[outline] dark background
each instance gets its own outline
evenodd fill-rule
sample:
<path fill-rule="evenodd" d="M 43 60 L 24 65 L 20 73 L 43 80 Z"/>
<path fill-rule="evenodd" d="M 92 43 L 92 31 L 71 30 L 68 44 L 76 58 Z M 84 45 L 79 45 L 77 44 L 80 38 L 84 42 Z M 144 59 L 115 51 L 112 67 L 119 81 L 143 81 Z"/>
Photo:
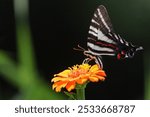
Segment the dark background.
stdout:
<path fill-rule="evenodd" d="M 85 56 L 80 52 L 72 50 L 74 46 L 75 47 L 79 44 L 86 48 L 86 44 L 87 34 L 90 23 L 93 13 L 97 6 L 101 4 L 105 5 L 107 9 L 114 27 L 115 31 L 128 41 L 132 42 L 135 44 L 144 46 L 144 52 L 140 53 L 137 53 L 133 59 L 121 60 L 118 61 L 115 57 L 103 57 L 104 70 L 105 70 L 107 74 L 107 78 L 105 82 L 101 83 L 89 83 L 86 89 L 86 99 L 144 99 L 144 53 L 148 51 L 149 38 L 150 16 L 149 12 L 150 10 L 150 6 L 146 0 L 128 0 L 124 1 L 116 0 L 55 0 L 30 0 L 30 25 L 32 33 L 33 41 L 33 46 L 35 50 L 36 57 L 38 68 L 41 74 L 45 76 L 45 81 L 49 82 L 53 75 L 73 65 L 77 64 L 81 64 Z M 16 37 L 15 34 L 15 24 L 13 6 L 13 0 L 0 0 L 0 49 L 8 51 L 13 57 L 17 61 Z M 0 89 L 1 99 L 10 99 L 13 95 L 18 89 L 14 87 L 3 79 L 0 79 Z"/>

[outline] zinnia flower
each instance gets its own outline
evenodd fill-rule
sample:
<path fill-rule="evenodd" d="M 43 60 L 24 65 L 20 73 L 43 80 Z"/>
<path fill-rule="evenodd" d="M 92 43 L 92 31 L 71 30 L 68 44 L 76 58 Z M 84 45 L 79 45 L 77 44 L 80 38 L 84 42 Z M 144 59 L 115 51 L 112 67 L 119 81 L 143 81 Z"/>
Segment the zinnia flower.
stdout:
<path fill-rule="evenodd" d="M 101 70 L 97 64 L 96 64 L 92 66 L 88 64 L 83 64 L 79 65 L 76 65 L 71 68 L 69 68 L 59 73 L 54 75 L 54 78 L 50 81 L 55 83 L 53 84 L 52 88 L 57 92 L 60 92 L 62 88 L 66 88 L 69 92 L 74 89 L 75 89 L 76 85 L 77 84 L 81 84 L 81 85 L 89 81 L 93 82 L 104 81 L 105 79 L 106 74 L 105 73 L 102 69 Z"/>

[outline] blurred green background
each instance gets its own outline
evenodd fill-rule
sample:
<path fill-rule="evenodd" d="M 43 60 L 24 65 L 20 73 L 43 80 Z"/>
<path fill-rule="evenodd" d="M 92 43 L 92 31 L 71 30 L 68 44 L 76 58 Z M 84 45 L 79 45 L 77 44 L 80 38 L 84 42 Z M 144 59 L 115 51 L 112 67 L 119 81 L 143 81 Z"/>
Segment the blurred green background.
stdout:
<path fill-rule="evenodd" d="M 109 13 L 115 31 L 128 41 L 132 42 L 137 45 L 142 45 L 144 48 L 144 52 L 139 53 L 132 59 L 118 61 L 115 57 L 103 57 L 104 69 L 107 74 L 107 80 L 102 83 L 90 83 L 86 89 L 86 99 L 150 99 L 150 57 L 149 53 L 150 48 L 149 45 L 150 33 L 149 35 L 150 27 L 150 0 L 128 0 L 124 1 L 116 0 L 65 0 L 60 1 L 58 0 L 53 1 L 47 0 L 0 0 L 0 99 L 67 99 L 63 93 L 56 93 L 51 90 L 51 85 L 50 81 L 54 74 L 59 72 L 75 64 L 80 64 L 85 57 L 82 53 L 74 51 L 72 48 L 77 46 L 79 44 L 86 48 L 87 33 L 93 13 L 97 6 L 101 4 L 105 5 Z"/>

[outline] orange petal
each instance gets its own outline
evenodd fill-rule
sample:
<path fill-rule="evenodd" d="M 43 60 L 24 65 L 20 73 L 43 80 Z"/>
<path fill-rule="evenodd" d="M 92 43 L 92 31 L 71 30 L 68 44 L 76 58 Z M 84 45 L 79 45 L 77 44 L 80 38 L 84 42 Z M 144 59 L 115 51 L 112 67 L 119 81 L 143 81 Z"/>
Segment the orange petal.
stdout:
<path fill-rule="evenodd" d="M 101 70 L 99 71 L 95 74 L 106 77 L 106 73 L 103 71 Z"/>
<path fill-rule="evenodd" d="M 99 78 L 98 76 L 99 80 L 104 81 L 105 79 L 105 77 L 99 76 Z"/>
<path fill-rule="evenodd" d="M 91 74 L 87 73 L 83 75 L 80 75 L 80 78 L 83 79 L 88 79 L 88 78 L 90 75 Z"/>
<path fill-rule="evenodd" d="M 92 66 L 89 71 L 92 72 L 98 71 L 99 69 L 98 65 L 96 64 Z"/>
<path fill-rule="evenodd" d="M 68 77 L 68 75 L 71 71 L 67 69 L 68 70 L 65 70 L 59 73 L 54 75 L 55 76 Z"/>
<path fill-rule="evenodd" d="M 98 79 L 99 80 L 104 81 L 105 79 L 105 77 L 98 75 L 91 75 L 91 77 L 94 77 Z"/>
<path fill-rule="evenodd" d="M 78 79 L 76 82 L 79 84 L 83 84 L 89 79 Z"/>
<path fill-rule="evenodd" d="M 89 80 L 92 82 L 98 82 L 100 80 L 96 77 L 91 76 L 90 78 L 89 76 Z"/>
<path fill-rule="evenodd" d="M 57 87 L 58 87 L 61 82 L 62 81 L 57 81 L 59 82 L 55 82 L 52 86 L 52 89 L 56 88 Z"/>
<path fill-rule="evenodd" d="M 66 87 L 66 88 L 69 92 L 75 88 L 75 81 L 72 81 L 68 82 L 67 86 Z"/>
<path fill-rule="evenodd" d="M 52 87 L 54 89 L 55 87 L 57 93 L 58 92 L 62 89 L 60 88 L 62 88 L 66 86 L 68 82 L 69 81 L 58 81 L 60 82 L 55 82 Z"/>
<path fill-rule="evenodd" d="M 57 92 L 60 92 L 61 91 L 61 87 L 59 86 L 55 88 L 56 93 Z"/>
<path fill-rule="evenodd" d="M 68 80 L 68 78 L 58 77 L 54 77 L 51 81 L 51 82 L 64 81 Z"/>

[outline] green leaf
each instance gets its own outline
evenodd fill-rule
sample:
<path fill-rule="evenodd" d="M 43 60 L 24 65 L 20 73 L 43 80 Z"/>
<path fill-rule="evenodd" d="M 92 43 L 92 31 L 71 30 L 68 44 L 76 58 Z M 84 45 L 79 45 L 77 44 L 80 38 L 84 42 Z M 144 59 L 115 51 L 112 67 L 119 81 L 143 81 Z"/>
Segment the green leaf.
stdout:
<path fill-rule="evenodd" d="M 64 92 L 69 98 L 70 99 L 76 100 L 76 94 L 72 92 L 68 92 L 64 91 Z"/>
<path fill-rule="evenodd" d="M 0 51 L 0 74 L 4 76 L 5 77 L 7 81 L 11 82 L 13 85 L 17 85 L 18 86 L 19 85 L 21 81 L 18 79 L 17 66 L 13 59 L 8 56 L 8 53 L 4 52 L 5 51 Z"/>

